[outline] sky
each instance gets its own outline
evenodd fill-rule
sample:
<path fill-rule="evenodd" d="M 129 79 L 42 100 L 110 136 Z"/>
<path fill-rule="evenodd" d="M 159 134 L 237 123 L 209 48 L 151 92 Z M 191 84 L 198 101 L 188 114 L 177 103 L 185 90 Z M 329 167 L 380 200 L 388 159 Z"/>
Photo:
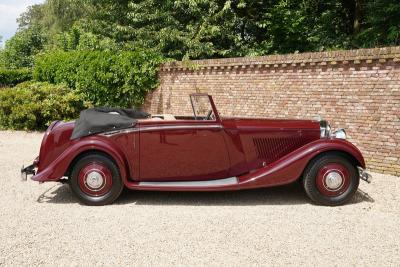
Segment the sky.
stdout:
<path fill-rule="evenodd" d="M 22 12 L 23 13 L 27 8 L 27 7 L 34 4 L 42 3 L 46 0 L 0 0 L 0 36 L 3 36 L 0 46 L 3 46 L 5 41 L 14 35 L 18 27 L 16 20 Z"/>

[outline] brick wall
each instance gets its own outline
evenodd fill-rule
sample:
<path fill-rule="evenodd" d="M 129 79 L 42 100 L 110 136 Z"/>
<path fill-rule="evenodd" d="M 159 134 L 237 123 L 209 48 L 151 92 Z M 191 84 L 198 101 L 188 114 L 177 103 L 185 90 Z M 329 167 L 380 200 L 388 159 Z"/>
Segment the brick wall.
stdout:
<path fill-rule="evenodd" d="M 187 63 L 177 62 L 164 64 L 159 71 L 160 86 L 153 92 L 148 94 L 143 109 L 153 113 L 192 114 L 188 94 L 195 92 L 206 92 L 212 95 L 222 116 L 268 117 L 273 118 L 315 118 L 317 114 L 329 121 L 334 128 L 341 127 L 346 128 L 350 141 L 359 147 L 364 154 L 369 168 L 374 171 L 400 175 L 400 47 L 383 48 L 267 56 L 257 57 L 202 60 Z"/>

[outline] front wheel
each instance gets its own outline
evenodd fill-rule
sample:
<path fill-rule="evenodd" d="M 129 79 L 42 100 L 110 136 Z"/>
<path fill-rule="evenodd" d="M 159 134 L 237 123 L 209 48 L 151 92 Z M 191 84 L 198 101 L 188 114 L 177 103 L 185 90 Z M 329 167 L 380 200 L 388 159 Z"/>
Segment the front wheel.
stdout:
<path fill-rule="evenodd" d="M 303 174 L 303 185 L 307 194 L 311 199 L 313 201 L 318 204 L 332 206 L 341 205 L 349 201 L 353 196 L 357 190 L 359 183 L 359 174 L 356 167 L 347 157 L 346 155 L 339 153 L 329 153 L 315 159 L 308 165 Z"/>
<path fill-rule="evenodd" d="M 95 206 L 110 204 L 118 198 L 122 191 L 124 186 L 120 177 L 118 168 L 112 160 L 106 156 L 98 153 L 92 153 L 84 156 L 77 161 L 73 168 L 70 178 L 70 186 L 72 190 L 81 202 L 88 205 L 97 205 Z"/>

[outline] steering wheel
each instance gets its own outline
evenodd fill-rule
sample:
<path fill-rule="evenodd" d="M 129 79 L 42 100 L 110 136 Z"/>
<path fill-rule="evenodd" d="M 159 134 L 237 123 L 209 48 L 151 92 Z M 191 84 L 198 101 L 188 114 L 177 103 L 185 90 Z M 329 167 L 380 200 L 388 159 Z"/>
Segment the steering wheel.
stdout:
<path fill-rule="evenodd" d="M 208 114 L 207 115 L 204 120 L 210 120 L 211 118 L 211 116 L 213 112 L 213 110 L 209 110 Z"/>

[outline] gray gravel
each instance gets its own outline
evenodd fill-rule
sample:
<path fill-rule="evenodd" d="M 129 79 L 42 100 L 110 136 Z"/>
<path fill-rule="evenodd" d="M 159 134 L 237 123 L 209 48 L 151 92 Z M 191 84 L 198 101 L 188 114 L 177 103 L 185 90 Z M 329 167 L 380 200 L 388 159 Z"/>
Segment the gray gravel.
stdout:
<path fill-rule="evenodd" d="M 362 183 L 352 203 L 341 207 L 324 207 L 312 205 L 298 184 L 277 188 L 236 192 L 204 193 L 182 192 L 146 192 L 126 191 L 114 205 L 101 207 L 80 206 L 67 185 L 52 183 L 39 184 L 33 181 L 21 182 L 19 178 L 20 165 L 30 162 L 38 153 L 42 133 L 0 132 L 0 265 L 66 265 L 70 266 L 91 265 L 144 265 L 148 266 L 173 265 L 231 265 L 235 266 L 272 264 L 277 265 L 400 265 L 400 177 L 375 174 L 373 184 Z"/>

